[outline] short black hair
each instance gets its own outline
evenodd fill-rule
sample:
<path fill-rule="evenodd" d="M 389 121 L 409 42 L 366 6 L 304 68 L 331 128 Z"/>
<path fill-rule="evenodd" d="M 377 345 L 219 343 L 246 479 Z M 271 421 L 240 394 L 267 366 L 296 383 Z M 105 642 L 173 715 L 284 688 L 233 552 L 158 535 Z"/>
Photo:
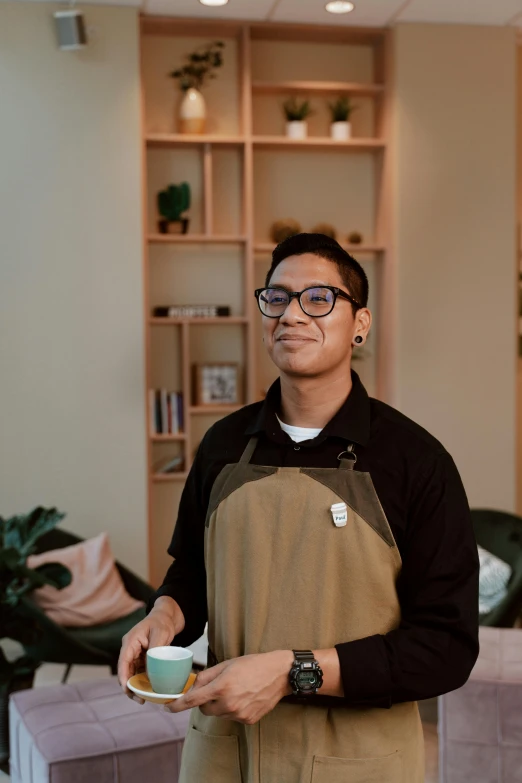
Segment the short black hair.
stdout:
<path fill-rule="evenodd" d="M 311 253 L 335 263 L 342 279 L 349 292 L 359 303 L 363 307 L 367 307 L 369 292 L 369 285 L 367 276 L 361 265 L 334 239 L 321 233 L 299 233 L 284 240 L 275 247 L 272 254 L 272 262 L 266 276 L 265 285 L 268 286 L 275 270 L 282 261 L 291 256 Z M 355 316 L 357 309 L 352 303 L 352 309 Z"/>

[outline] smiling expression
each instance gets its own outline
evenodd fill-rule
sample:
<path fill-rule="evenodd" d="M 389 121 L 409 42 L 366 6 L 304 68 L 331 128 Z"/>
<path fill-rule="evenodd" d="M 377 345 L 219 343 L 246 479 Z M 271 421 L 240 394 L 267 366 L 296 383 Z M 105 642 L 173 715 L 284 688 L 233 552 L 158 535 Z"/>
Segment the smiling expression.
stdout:
<path fill-rule="evenodd" d="M 281 372 L 291 375 L 314 377 L 330 373 L 343 365 L 350 364 L 352 340 L 356 332 L 365 336 L 370 326 L 371 314 L 367 308 L 361 308 L 354 317 L 350 302 L 338 296 L 332 312 L 324 317 L 314 318 L 304 313 L 297 299 L 293 298 L 283 314 L 278 318 L 263 317 L 263 339 L 270 357 Z M 353 296 L 342 279 L 335 263 L 311 253 L 296 256 L 289 256 L 277 266 L 270 280 L 270 286 L 279 286 L 289 291 L 300 291 L 311 286 L 334 286 Z"/>

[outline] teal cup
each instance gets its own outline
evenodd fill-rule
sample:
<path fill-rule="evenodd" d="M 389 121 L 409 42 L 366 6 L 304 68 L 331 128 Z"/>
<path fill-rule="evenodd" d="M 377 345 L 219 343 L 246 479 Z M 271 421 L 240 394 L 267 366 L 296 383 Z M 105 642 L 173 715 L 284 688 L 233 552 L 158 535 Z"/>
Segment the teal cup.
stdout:
<path fill-rule="evenodd" d="M 168 695 L 181 693 L 187 682 L 192 669 L 193 653 L 189 650 L 181 647 L 171 646 L 160 646 L 147 650 L 146 658 L 146 670 L 152 688 L 155 693 Z"/>

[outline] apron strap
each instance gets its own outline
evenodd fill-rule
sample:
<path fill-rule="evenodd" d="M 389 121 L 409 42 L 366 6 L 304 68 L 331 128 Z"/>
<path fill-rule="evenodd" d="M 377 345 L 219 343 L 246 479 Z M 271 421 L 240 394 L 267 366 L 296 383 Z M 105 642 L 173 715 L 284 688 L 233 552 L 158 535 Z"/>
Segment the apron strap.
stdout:
<path fill-rule="evenodd" d="M 339 469 L 342 470 L 353 470 L 355 464 L 357 460 L 357 456 L 353 450 L 354 448 L 354 444 L 350 443 L 345 451 L 341 452 L 338 456 L 340 462 Z"/>
<path fill-rule="evenodd" d="M 238 463 L 249 463 L 257 446 L 258 441 L 258 437 L 251 437 Z"/>

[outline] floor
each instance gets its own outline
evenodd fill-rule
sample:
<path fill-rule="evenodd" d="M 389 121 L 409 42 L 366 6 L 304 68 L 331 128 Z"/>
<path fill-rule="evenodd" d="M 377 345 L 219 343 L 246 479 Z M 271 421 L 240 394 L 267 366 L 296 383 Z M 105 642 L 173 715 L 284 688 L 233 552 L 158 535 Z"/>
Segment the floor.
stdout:
<path fill-rule="evenodd" d="M 438 783 L 438 740 L 436 718 L 436 712 L 437 704 L 436 700 L 429 700 L 420 704 L 421 715 L 423 722 L 425 740 L 426 770 L 425 783 Z M 43 664 L 36 673 L 35 687 L 56 684 L 60 683 L 64 670 L 64 666 L 56 664 Z M 86 666 L 77 666 L 72 669 L 68 681 L 72 683 L 94 678 L 111 677 L 110 668 Z M 11 779 L 0 771 L 0 783 L 7 783 Z"/>

